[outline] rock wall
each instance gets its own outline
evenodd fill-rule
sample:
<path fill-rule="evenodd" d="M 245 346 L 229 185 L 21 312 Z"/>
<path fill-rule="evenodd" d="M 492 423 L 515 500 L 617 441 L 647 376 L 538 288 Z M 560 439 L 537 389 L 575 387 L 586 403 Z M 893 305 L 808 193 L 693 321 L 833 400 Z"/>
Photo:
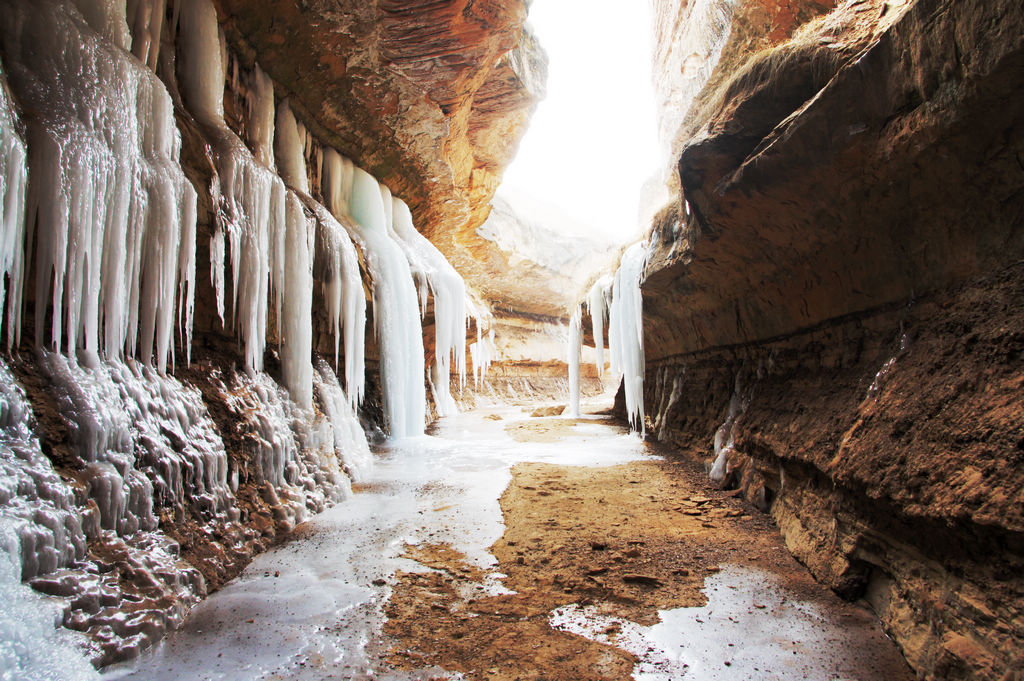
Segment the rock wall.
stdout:
<path fill-rule="evenodd" d="M 775 518 L 789 546 L 817 577 L 848 597 L 866 597 L 924 678 L 1012 679 L 1024 669 L 1021 562 L 1022 422 L 1020 364 L 1024 323 L 1019 314 L 1024 246 L 1024 112 L 1019 95 L 1024 78 L 1024 16 L 1018 2 L 860 1 L 835 4 L 739 2 L 728 7 L 733 16 L 718 61 L 685 111 L 669 110 L 663 117 L 663 134 L 677 161 L 679 202 L 663 209 L 654 226 L 644 291 L 647 408 L 653 433 L 706 460 L 717 482 L 738 487 Z M 663 99 L 670 110 L 679 100 L 677 41 L 686 36 L 682 23 L 700 4 L 659 2 L 659 17 L 679 17 L 675 27 L 658 35 Z M 776 19 L 765 24 L 749 20 L 765 11 Z"/>

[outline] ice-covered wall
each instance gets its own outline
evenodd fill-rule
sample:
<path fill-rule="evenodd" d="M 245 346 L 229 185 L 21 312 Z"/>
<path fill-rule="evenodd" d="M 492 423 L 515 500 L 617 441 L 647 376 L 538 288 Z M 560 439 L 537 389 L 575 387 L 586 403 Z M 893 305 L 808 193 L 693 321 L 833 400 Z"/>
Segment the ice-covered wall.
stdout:
<path fill-rule="evenodd" d="M 386 423 L 394 437 L 424 432 L 427 381 L 420 316 L 432 309 L 435 326 L 433 385 L 441 414 L 453 410 L 449 373 L 464 381 L 468 299 L 462 278 L 416 229 L 409 208 L 372 177 L 310 134 L 258 63 L 243 65 L 229 51 L 210 0 L 57 1 L 13 0 L 0 5 L 0 305 L 11 359 L 0 367 L 0 524 L 18 541 L 1 552 L 37 590 L 58 597 L 65 626 L 89 633 L 92 660 L 101 664 L 133 655 L 179 623 L 192 604 L 237 572 L 253 553 L 311 515 L 346 498 L 373 463 L 357 410 L 365 394 L 366 295 L 359 259 L 366 265 L 380 351 Z M 22 324 L 36 342 L 20 339 Z"/>

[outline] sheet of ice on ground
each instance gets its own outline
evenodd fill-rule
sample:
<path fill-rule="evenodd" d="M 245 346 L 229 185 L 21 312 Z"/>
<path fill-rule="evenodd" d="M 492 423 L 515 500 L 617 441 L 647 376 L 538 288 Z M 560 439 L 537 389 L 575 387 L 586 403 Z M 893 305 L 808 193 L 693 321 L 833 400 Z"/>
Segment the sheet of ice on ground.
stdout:
<path fill-rule="evenodd" d="M 850 624 L 829 616 L 815 604 L 804 600 L 780 583 L 777 577 L 765 571 L 731 564 L 707 580 L 704 590 L 709 602 L 703 607 L 674 609 L 660 612 L 661 622 L 648 628 L 627 620 L 597 614 L 593 606 L 581 607 L 575 604 L 554 610 L 549 618 L 552 627 L 617 647 L 638 656 L 632 677 L 638 681 L 719 680 L 769 681 L 794 679 L 814 679 L 822 681 L 873 680 L 873 670 L 864 669 L 863 657 L 846 628 Z"/>

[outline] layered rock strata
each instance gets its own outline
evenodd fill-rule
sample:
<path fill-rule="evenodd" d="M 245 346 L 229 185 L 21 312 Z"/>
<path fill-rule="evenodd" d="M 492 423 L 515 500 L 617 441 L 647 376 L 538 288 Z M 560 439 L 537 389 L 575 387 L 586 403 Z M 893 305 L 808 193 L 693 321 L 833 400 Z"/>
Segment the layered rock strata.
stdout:
<path fill-rule="evenodd" d="M 927 678 L 1011 679 L 1024 668 L 1021 565 L 1022 409 L 1020 405 L 1022 328 L 1019 306 L 1024 248 L 1024 111 L 1018 94 L 1024 81 L 1024 14 L 1014 2 L 873 2 L 861 0 L 828 6 L 741 2 L 726 6 L 731 19 L 715 51 L 720 59 L 683 111 L 671 110 L 662 121 L 666 142 L 674 145 L 681 199 L 661 212 L 654 227 L 644 291 L 647 407 L 653 434 L 708 460 L 710 474 L 720 484 L 740 487 L 775 518 L 791 549 L 817 577 L 846 596 L 867 598 L 920 674 Z M 677 27 L 659 34 L 664 102 L 679 102 L 678 44 L 685 31 Z M 661 2 L 660 15 L 684 20 L 698 5 Z M 765 12 L 775 17 L 768 24 L 751 21 Z"/>

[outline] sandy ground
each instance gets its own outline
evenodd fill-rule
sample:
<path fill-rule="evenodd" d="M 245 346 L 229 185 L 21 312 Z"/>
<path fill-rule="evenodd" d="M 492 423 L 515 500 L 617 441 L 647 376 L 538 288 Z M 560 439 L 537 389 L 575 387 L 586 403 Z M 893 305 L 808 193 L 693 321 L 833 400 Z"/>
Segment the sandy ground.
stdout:
<path fill-rule="evenodd" d="M 765 655 L 764 678 L 911 679 L 910 670 L 864 609 L 841 601 L 816 583 L 785 550 L 772 523 L 729 493 L 708 491 L 704 473 L 689 462 L 669 457 L 600 468 L 519 463 L 500 501 L 506 528 L 503 536 L 491 547 L 504 585 L 514 593 L 495 593 L 486 586 L 486 573 L 468 564 L 452 546 L 437 543 L 409 547 L 405 555 L 432 569 L 428 572 L 400 572 L 387 611 L 385 633 L 395 639 L 387 661 L 399 668 L 414 669 L 432 665 L 476 679 L 629 679 L 649 651 L 618 643 L 624 629 L 658 624 L 662 610 L 705 607 L 707 579 L 727 564 L 747 566 L 785 592 L 783 597 L 743 593 L 740 615 L 728 619 L 736 634 L 719 652 L 714 678 L 753 678 L 738 669 L 730 675 L 732 648 L 745 646 L 749 627 L 763 628 L 773 609 L 795 598 L 815 609 L 816 617 L 843 624 L 845 656 L 825 678 L 803 663 L 807 654 L 829 657 L 836 633 L 823 627 L 808 640 L 781 642 L 782 653 L 799 658 L 800 663 L 771 671 L 770 655 Z M 571 437 L 579 421 L 557 418 L 537 418 L 508 424 L 505 431 L 517 441 L 556 442 Z M 604 624 L 587 636 L 552 627 L 552 613 L 566 607 L 585 610 L 590 621 Z M 689 674 L 686 661 L 677 661 L 672 669 L 655 667 L 650 678 L 713 678 Z M 750 614 L 750 627 L 742 626 L 742 609 Z M 609 421 L 602 424 L 611 434 L 621 428 Z"/>

